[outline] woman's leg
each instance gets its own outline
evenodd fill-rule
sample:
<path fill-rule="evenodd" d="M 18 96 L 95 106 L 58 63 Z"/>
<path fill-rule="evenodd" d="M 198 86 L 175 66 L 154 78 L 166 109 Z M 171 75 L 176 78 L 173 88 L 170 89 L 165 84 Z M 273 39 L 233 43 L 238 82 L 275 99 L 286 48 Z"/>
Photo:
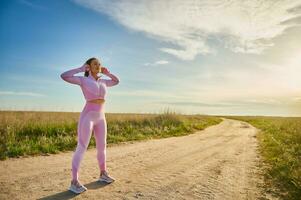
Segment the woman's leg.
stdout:
<path fill-rule="evenodd" d="M 97 158 L 100 171 L 105 171 L 106 169 L 106 154 L 107 128 L 107 124 L 106 119 L 104 113 L 99 120 L 94 125 L 94 135 L 96 143 L 97 153 Z"/>
<path fill-rule="evenodd" d="M 72 162 L 72 179 L 74 180 L 78 180 L 79 176 L 78 175 L 80 164 L 83 158 L 83 156 L 89 144 L 89 143 L 91 136 L 93 125 L 93 116 L 89 113 L 91 112 L 85 112 L 85 109 L 81 114 L 80 119 L 78 124 L 77 133 L 78 133 L 77 140 L 77 146 L 75 151 L 73 155 Z"/>

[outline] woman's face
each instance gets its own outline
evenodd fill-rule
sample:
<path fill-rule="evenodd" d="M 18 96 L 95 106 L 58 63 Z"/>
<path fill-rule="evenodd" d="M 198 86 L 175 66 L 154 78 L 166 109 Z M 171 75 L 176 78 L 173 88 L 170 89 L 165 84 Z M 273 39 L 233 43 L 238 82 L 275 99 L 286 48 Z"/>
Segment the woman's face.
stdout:
<path fill-rule="evenodd" d="M 90 64 L 90 70 L 93 74 L 97 74 L 97 73 L 101 72 L 101 65 L 99 61 L 97 60 L 99 59 L 93 59 L 91 63 Z"/>

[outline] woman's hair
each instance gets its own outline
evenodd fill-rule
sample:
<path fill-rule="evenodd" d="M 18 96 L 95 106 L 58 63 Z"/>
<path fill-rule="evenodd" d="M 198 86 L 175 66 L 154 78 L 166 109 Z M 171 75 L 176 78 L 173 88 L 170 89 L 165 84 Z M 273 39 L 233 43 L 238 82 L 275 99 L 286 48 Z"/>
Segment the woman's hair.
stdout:
<path fill-rule="evenodd" d="M 91 58 L 90 58 L 84 63 L 90 65 L 93 60 L 98 58 L 93 57 Z M 85 72 L 84 76 L 88 77 L 89 75 L 89 71 L 85 71 Z"/>

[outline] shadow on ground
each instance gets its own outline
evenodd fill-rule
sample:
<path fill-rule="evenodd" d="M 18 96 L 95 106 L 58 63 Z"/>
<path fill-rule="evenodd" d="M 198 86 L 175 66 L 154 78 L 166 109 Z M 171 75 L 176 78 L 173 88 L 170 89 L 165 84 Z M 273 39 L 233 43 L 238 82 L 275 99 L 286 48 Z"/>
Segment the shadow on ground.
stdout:
<path fill-rule="evenodd" d="M 81 194 L 76 194 L 68 190 L 61 192 L 44 197 L 40 198 L 37 199 L 40 200 L 51 200 L 55 199 L 66 200 L 71 199 Z M 87 187 L 88 191 L 90 190 L 94 190 L 107 186 L 109 183 L 102 182 L 96 181 L 83 185 L 86 187 Z"/>

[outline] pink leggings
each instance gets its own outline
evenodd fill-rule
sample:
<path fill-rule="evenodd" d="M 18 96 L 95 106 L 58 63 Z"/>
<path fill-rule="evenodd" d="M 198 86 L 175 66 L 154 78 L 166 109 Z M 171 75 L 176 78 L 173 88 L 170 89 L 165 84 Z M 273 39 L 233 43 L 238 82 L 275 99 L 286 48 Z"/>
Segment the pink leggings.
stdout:
<path fill-rule="evenodd" d="M 81 162 L 84 154 L 88 147 L 91 136 L 93 130 L 96 143 L 97 153 L 97 158 L 100 171 L 101 170 L 106 170 L 106 147 L 107 125 L 104 110 L 104 104 L 100 105 L 95 103 L 86 102 L 86 104 L 82 112 L 81 112 L 79 121 L 77 129 L 77 146 L 72 159 L 72 176 L 73 180 L 78 180 L 78 173 Z"/>

